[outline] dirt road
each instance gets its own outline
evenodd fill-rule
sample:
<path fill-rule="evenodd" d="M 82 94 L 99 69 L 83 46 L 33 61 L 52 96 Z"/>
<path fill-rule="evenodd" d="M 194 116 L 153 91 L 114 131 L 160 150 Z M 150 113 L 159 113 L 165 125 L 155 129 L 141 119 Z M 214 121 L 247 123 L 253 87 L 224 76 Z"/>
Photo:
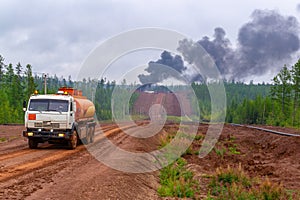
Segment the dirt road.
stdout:
<path fill-rule="evenodd" d="M 111 169 L 98 161 L 86 150 L 85 146 L 81 145 L 74 150 L 68 150 L 62 146 L 58 146 L 46 144 L 39 145 L 39 149 L 28 149 L 27 144 L 23 139 L 18 138 L 13 142 L 9 142 L 1 145 L 0 164 L 0 199 L 133 199 L 144 199 L 145 195 L 151 198 L 157 198 L 156 190 L 158 182 L 157 177 L 157 172 L 144 174 L 130 174 Z M 96 138 L 96 143 L 101 141 L 105 134 L 109 137 L 112 142 L 118 144 L 120 148 L 142 151 L 148 151 L 151 145 L 143 143 L 143 140 L 139 144 L 130 142 L 132 138 L 125 134 L 121 133 L 119 128 L 114 125 L 103 127 L 104 134 L 98 131 Z M 158 145 L 158 139 L 152 138 L 153 145 Z"/>
<path fill-rule="evenodd" d="M 14 127 L 0 126 L 0 137 L 5 139 L 0 144 L 0 199 L 160 199 L 156 191 L 159 186 L 158 171 L 150 173 L 126 173 L 115 170 L 101 163 L 90 154 L 82 144 L 75 150 L 68 150 L 64 147 L 46 144 L 39 145 L 39 149 L 29 149 L 26 142 L 21 136 L 22 127 Z M 189 167 L 199 179 L 200 184 L 208 184 L 203 175 L 214 173 L 217 167 L 235 166 L 241 164 L 244 170 L 252 176 L 263 178 L 268 177 L 273 181 L 280 182 L 288 189 L 300 189 L 300 138 L 283 137 L 241 127 L 226 125 L 214 150 L 206 158 L 200 159 L 195 152 L 201 147 L 201 140 L 194 140 L 192 147 L 192 154 L 184 155 Z M 160 133 L 147 139 L 137 139 L 126 134 L 115 125 L 108 124 L 102 126 L 103 132 L 97 128 L 96 143 L 102 152 L 108 151 L 103 139 L 105 134 L 112 143 L 122 149 L 134 152 L 148 152 L 158 148 L 162 134 L 176 133 L 178 125 L 174 124 L 167 124 Z M 204 137 L 209 125 L 199 125 L 198 135 Z M 137 131 L 143 132 L 143 130 L 124 125 L 125 129 L 133 133 Z M 200 185 L 202 195 L 207 194 L 206 186 Z M 296 130 L 282 129 L 280 130 L 292 132 Z M 216 152 L 223 150 L 222 154 Z"/>

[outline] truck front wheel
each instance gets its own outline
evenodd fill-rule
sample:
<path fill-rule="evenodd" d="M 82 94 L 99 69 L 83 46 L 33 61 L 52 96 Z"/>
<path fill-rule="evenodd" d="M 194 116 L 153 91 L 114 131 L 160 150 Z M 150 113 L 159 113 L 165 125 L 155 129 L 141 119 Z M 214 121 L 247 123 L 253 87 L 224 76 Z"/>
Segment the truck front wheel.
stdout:
<path fill-rule="evenodd" d="M 36 149 L 38 145 L 38 142 L 33 139 L 29 139 L 28 142 L 29 148 L 32 149 Z"/>
<path fill-rule="evenodd" d="M 77 133 L 74 129 L 72 136 L 71 135 L 71 140 L 68 141 L 68 145 L 69 149 L 74 149 L 78 146 L 77 145 L 78 140 Z"/>

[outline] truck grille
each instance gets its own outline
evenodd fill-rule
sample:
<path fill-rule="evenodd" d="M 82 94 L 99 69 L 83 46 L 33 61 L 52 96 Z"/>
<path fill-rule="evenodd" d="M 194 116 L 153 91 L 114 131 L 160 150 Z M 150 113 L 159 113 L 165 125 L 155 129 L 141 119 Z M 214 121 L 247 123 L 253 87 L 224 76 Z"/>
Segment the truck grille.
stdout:
<path fill-rule="evenodd" d="M 35 128 L 60 128 L 60 127 L 59 123 L 53 123 L 45 121 L 43 122 L 35 122 L 34 125 Z"/>
<path fill-rule="evenodd" d="M 34 125 L 34 127 L 38 128 L 42 128 L 43 126 L 44 125 L 40 122 L 35 122 Z"/>
<path fill-rule="evenodd" d="M 52 124 L 52 128 L 59 128 L 59 126 L 60 128 L 59 123 L 52 123 L 51 126 Z"/>

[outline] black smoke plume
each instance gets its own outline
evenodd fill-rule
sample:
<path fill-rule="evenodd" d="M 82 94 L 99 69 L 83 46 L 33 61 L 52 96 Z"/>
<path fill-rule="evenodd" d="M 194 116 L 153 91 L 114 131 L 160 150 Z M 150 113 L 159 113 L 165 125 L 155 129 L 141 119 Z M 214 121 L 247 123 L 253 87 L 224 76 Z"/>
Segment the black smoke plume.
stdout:
<path fill-rule="evenodd" d="M 142 84 L 143 83 L 158 83 L 170 77 L 178 77 L 178 74 L 184 73 L 182 72 L 186 70 L 186 67 L 185 67 L 182 59 L 181 56 L 176 55 L 172 56 L 170 52 L 166 51 L 163 51 L 160 59 L 154 62 L 155 61 L 151 61 L 148 63 L 148 67 L 144 70 L 150 74 L 146 75 L 142 74 L 138 76 Z M 169 69 L 163 66 L 167 66 L 171 68 Z"/>
<path fill-rule="evenodd" d="M 245 77 L 249 75 L 260 75 L 270 71 L 278 71 L 278 69 L 282 68 L 281 62 L 290 62 L 291 56 L 299 50 L 300 41 L 299 38 L 299 25 L 297 19 L 294 17 L 284 17 L 275 11 L 261 10 L 255 10 L 252 15 L 252 21 L 248 22 L 239 30 L 238 41 L 239 46 L 236 50 L 234 59 L 232 75 L 239 77 Z"/>
<path fill-rule="evenodd" d="M 207 51 L 207 52 L 214 60 L 219 69 L 221 74 L 227 74 L 228 72 L 227 63 L 229 62 L 228 60 L 232 57 L 233 49 L 232 51 L 230 40 L 226 38 L 226 34 L 225 30 L 219 27 L 215 29 L 214 38 L 212 41 L 207 36 L 203 37 L 203 39 L 197 42 Z"/>
<path fill-rule="evenodd" d="M 227 79 L 231 79 L 242 80 L 250 76 L 258 76 L 263 75 L 269 72 L 277 72 L 282 68 L 283 64 L 290 64 L 294 55 L 297 53 L 300 47 L 299 30 L 299 24 L 296 18 L 292 16 L 283 16 L 276 11 L 272 10 L 255 10 L 251 16 L 251 20 L 240 28 L 238 35 L 238 39 L 236 47 L 232 47 L 230 40 L 226 37 L 226 33 L 224 29 L 219 27 L 214 30 L 214 34 L 212 39 L 206 36 L 194 44 L 187 40 L 181 41 L 178 50 L 182 53 L 184 60 L 188 62 L 197 60 L 200 55 L 199 48 L 195 48 L 196 44 L 200 44 L 210 55 L 215 62 L 221 74 Z M 160 63 L 172 67 L 179 72 L 187 73 L 187 69 L 183 64 L 181 57 L 175 55 L 180 64 L 175 64 L 174 59 L 171 55 L 164 52 L 159 60 L 155 62 L 150 62 L 147 70 L 151 75 L 140 75 L 139 77 L 142 83 L 145 78 L 153 76 L 157 77 L 157 81 L 161 81 L 161 76 L 155 71 L 151 70 L 153 63 Z M 192 80 L 203 79 L 197 74 L 192 74 Z"/>
<path fill-rule="evenodd" d="M 197 42 L 211 55 L 220 71 L 225 77 L 240 79 L 253 75 L 262 75 L 268 72 L 272 72 L 277 71 L 281 68 L 283 63 L 290 62 L 292 55 L 298 51 L 300 42 L 299 37 L 299 25 L 297 19 L 294 17 L 285 17 L 281 15 L 276 11 L 264 10 L 255 10 L 251 16 L 252 20 L 241 27 L 239 31 L 237 47 L 232 49 L 229 39 L 227 39 L 225 31 L 221 28 L 216 28 L 213 41 L 206 37 Z"/>

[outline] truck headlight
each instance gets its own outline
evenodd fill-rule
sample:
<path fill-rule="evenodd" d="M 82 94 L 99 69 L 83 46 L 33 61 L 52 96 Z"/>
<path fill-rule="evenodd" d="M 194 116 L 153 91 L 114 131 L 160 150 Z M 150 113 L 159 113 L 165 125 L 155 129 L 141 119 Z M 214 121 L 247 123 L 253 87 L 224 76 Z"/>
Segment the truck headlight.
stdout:
<path fill-rule="evenodd" d="M 61 137 L 65 137 L 65 134 L 63 133 L 59 133 L 58 136 Z"/>
<path fill-rule="evenodd" d="M 28 132 L 27 135 L 29 136 L 33 136 L 34 135 L 33 132 Z"/>

